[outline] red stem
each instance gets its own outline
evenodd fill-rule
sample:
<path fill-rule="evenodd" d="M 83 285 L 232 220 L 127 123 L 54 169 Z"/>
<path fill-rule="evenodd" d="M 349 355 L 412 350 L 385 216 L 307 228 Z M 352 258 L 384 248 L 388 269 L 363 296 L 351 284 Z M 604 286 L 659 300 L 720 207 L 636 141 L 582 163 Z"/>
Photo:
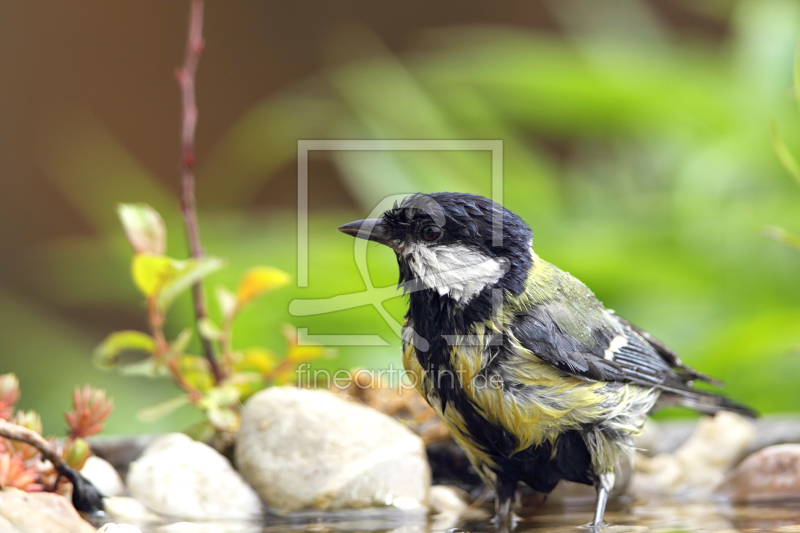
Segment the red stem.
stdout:
<path fill-rule="evenodd" d="M 195 96 L 195 85 L 196 71 L 204 44 L 202 35 L 203 21 L 203 0 L 192 0 L 185 63 L 177 71 L 176 75 L 181 88 L 183 117 L 181 141 L 182 193 L 182 210 L 185 223 L 191 256 L 198 259 L 204 255 L 200 240 L 195 198 L 195 184 L 194 167 L 195 163 L 194 144 L 198 113 Z M 216 382 L 219 383 L 225 377 L 217 361 L 213 344 L 201 336 L 204 354 L 208 361 Z M 202 282 L 198 282 L 193 287 L 193 296 L 196 319 L 198 323 L 207 316 Z"/>

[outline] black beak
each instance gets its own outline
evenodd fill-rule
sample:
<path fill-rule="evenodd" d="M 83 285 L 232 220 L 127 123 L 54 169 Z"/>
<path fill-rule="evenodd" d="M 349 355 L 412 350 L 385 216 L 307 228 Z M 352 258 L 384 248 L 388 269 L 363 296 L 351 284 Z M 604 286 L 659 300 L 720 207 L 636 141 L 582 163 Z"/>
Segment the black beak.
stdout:
<path fill-rule="evenodd" d="M 338 230 L 346 234 L 359 238 L 373 241 L 391 247 L 389 240 L 390 236 L 382 219 L 366 219 L 348 223 L 338 228 Z"/>

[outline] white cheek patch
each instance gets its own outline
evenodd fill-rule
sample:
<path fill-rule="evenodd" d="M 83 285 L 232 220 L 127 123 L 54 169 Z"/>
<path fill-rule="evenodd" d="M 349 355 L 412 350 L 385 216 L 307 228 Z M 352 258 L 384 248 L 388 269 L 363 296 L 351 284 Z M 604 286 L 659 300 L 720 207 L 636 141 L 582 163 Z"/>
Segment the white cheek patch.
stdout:
<path fill-rule="evenodd" d="M 509 268 L 508 261 L 503 258 L 492 258 L 481 252 L 460 244 L 433 246 L 414 243 L 406 245 L 402 251 L 410 267 L 427 288 L 436 290 L 440 295 L 445 295 L 462 304 L 466 304 L 486 287 L 499 281 Z"/>

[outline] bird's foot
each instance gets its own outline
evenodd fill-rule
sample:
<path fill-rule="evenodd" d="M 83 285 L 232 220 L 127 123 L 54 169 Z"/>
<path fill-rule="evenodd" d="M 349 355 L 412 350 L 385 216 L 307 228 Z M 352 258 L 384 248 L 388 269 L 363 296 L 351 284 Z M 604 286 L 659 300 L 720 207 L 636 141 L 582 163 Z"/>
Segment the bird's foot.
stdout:
<path fill-rule="evenodd" d="M 516 527 L 520 520 L 518 516 L 512 512 L 513 513 L 503 516 L 496 515 L 491 521 L 494 526 L 497 533 L 510 533 L 515 530 Z"/>
<path fill-rule="evenodd" d="M 520 519 L 514 512 L 504 516 L 496 515 L 491 519 L 491 523 L 497 527 L 504 526 L 515 527 L 519 523 Z"/>

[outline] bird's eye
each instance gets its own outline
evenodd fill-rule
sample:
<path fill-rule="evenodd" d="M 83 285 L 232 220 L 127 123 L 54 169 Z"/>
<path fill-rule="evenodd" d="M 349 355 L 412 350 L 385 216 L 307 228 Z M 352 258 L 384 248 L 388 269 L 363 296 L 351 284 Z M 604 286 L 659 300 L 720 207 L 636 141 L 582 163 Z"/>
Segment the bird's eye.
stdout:
<path fill-rule="evenodd" d="M 423 239 L 430 242 L 435 241 L 440 237 L 442 233 L 442 229 L 439 227 L 434 225 L 425 226 L 422 230 L 421 235 Z"/>

